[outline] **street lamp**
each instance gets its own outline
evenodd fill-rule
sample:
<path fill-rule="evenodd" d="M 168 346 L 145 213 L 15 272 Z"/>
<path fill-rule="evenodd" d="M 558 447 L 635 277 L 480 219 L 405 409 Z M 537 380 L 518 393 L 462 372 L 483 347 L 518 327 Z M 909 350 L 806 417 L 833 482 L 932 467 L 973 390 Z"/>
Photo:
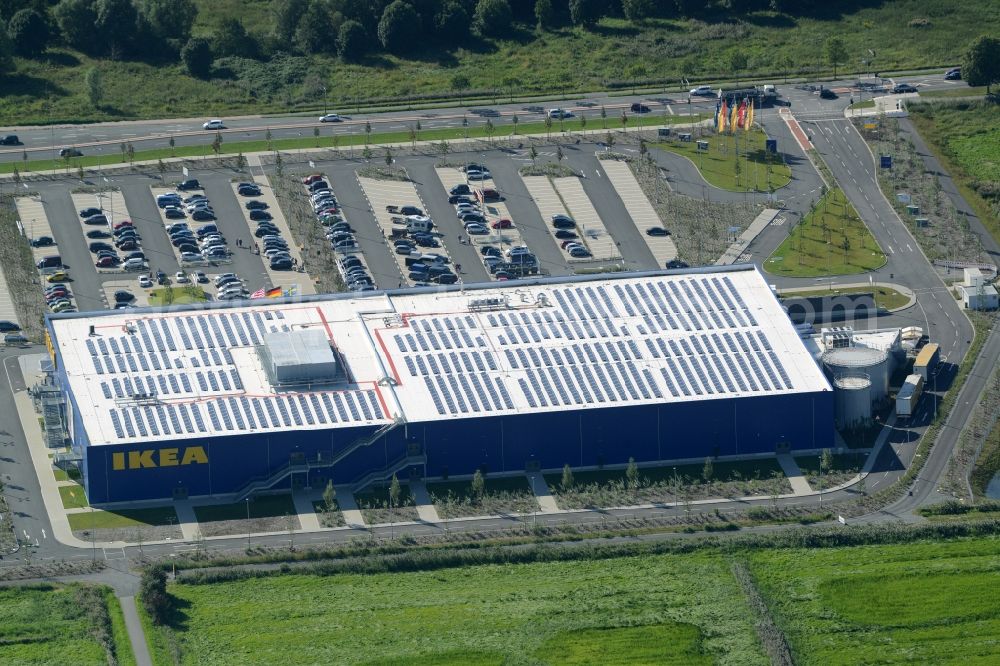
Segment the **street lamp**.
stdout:
<path fill-rule="evenodd" d="M 249 551 L 251 546 L 251 529 L 250 522 L 249 501 L 249 497 L 245 498 L 246 505 L 247 535 L 247 551 Z"/>

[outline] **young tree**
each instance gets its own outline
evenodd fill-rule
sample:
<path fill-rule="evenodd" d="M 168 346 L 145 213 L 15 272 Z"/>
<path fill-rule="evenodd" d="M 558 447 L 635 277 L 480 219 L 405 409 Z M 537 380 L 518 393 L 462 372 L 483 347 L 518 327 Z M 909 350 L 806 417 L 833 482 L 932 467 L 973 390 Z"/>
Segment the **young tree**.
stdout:
<path fill-rule="evenodd" d="M 822 474 L 827 474 L 832 469 L 834 460 L 833 457 L 832 452 L 828 447 L 822 450 L 820 461 L 820 470 Z"/>
<path fill-rule="evenodd" d="M 702 473 L 702 477 L 705 483 L 709 483 L 713 479 L 714 473 L 714 468 L 712 460 L 710 457 L 706 457 L 703 468 Z"/>
<path fill-rule="evenodd" d="M 89 100 L 92 106 L 98 108 L 103 97 L 103 82 L 100 70 L 95 67 L 92 67 L 87 70 L 85 77 L 85 82 L 87 87 Z"/>
<path fill-rule="evenodd" d="M 556 155 L 558 163 L 561 164 L 562 159 L 563 160 L 565 156 L 561 145 L 557 145 Z"/>
<path fill-rule="evenodd" d="M 973 42 L 963 56 L 962 63 L 962 76 L 970 86 L 986 86 L 986 94 L 990 95 L 990 85 L 1000 83 L 1000 39 L 985 36 L 981 36 Z"/>
<path fill-rule="evenodd" d="M 350 61 L 358 59 L 366 52 L 368 43 L 367 35 L 364 26 L 356 20 L 346 20 L 341 25 L 337 37 L 337 53 L 344 61 Z"/>
<path fill-rule="evenodd" d="M 485 491 L 485 480 L 481 470 L 478 468 L 475 472 L 471 482 L 471 490 L 474 498 L 477 503 L 481 502 Z"/>
<path fill-rule="evenodd" d="M 469 89 L 470 85 L 470 81 L 468 77 L 462 74 L 455 74 L 451 77 L 450 82 L 451 90 L 460 94 L 460 102 L 462 101 L 465 91 Z"/>
<path fill-rule="evenodd" d="M 495 127 L 492 122 L 488 117 L 484 125 L 484 128 L 487 135 L 490 143 L 492 143 L 493 136 L 495 129 Z"/>
<path fill-rule="evenodd" d="M 47 48 L 50 37 L 49 23 L 44 16 L 34 9 L 30 8 L 25 8 L 15 12 L 8 22 L 7 29 L 13 50 L 20 55 L 31 57 L 43 53 Z"/>
<path fill-rule="evenodd" d="M 197 78 L 206 78 L 210 75 L 213 58 L 211 41 L 203 37 L 194 37 L 189 39 L 182 49 L 180 55 L 185 67 L 191 75 Z"/>
<path fill-rule="evenodd" d="M 220 154 L 223 141 L 222 137 L 221 132 L 216 132 L 215 136 L 211 145 L 212 150 L 217 157 Z"/>
<path fill-rule="evenodd" d="M 623 110 L 621 115 L 620 120 L 622 127 L 622 131 L 625 132 L 629 121 L 629 118 L 626 112 Z"/>
<path fill-rule="evenodd" d="M 517 127 L 519 120 L 517 114 L 514 114 L 511 119 L 511 120 L 513 127 L 512 134 L 517 134 Z"/>
<path fill-rule="evenodd" d="M 536 0 L 534 8 L 534 14 L 538 28 L 544 30 L 553 26 L 554 12 L 551 0 Z"/>
<path fill-rule="evenodd" d="M 834 78 L 837 79 L 837 66 L 846 61 L 848 57 L 848 52 L 843 39 L 837 36 L 832 36 L 825 42 L 825 54 L 828 61 L 834 68 Z"/>
<path fill-rule="evenodd" d="M 544 121 L 544 125 L 546 130 L 546 137 L 548 140 L 552 125 L 552 119 L 547 114 Z"/>
<path fill-rule="evenodd" d="M 634 458 L 630 456 L 625 472 L 626 480 L 629 487 L 633 489 L 637 488 L 639 484 L 639 471 Z"/>
<path fill-rule="evenodd" d="M 603 129 L 607 130 L 607 113 L 606 109 L 602 104 L 600 111 L 600 117 L 601 115 Z"/>
<path fill-rule="evenodd" d="M 511 9 L 508 0 L 479 0 L 475 8 L 473 23 L 474 28 L 479 34 L 488 36 L 493 35 L 499 36 L 509 31 L 512 19 Z"/>
<path fill-rule="evenodd" d="M 612 132 L 608 132 L 606 136 L 605 141 L 609 151 L 612 149 L 615 143 L 615 138 Z"/>
<path fill-rule="evenodd" d="M 579 121 L 580 123 L 580 128 L 581 132 L 585 131 L 587 124 L 587 118 L 586 116 L 581 114 Z"/>
<path fill-rule="evenodd" d="M 273 139 L 271 130 L 268 127 L 265 132 L 265 140 L 268 151 L 271 151 L 273 146 Z"/>
<path fill-rule="evenodd" d="M 562 489 L 566 490 L 572 488 L 574 484 L 574 477 L 571 469 L 569 465 L 565 463 L 562 473 L 561 485 Z"/>
<path fill-rule="evenodd" d="M 401 490 L 397 476 L 394 472 L 392 476 L 389 489 L 389 493 L 390 507 L 398 507 L 400 498 Z"/>
<path fill-rule="evenodd" d="M 174 136 L 170 136 L 168 143 L 171 150 L 171 157 L 175 156 L 175 146 L 176 142 Z"/>
<path fill-rule="evenodd" d="M 332 478 L 330 481 L 329 479 L 322 496 L 326 511 L 328 512 L 332 511 L 336 501 L 336 493 Z"/>
<path fill-rule="evenodd" d="M 364 129 L 365 133 L 365 145 L 367 146 L 370 141 L 370 136 L 372 131 L 372 127 L 370 121 L 366 121 Z"/>
<path fill-rule="evenodd" d="M 533 165 L 535 164 L 538 154 L 537 150 L 534 145 L 531 145 L 529 149 L 529 156 L 531 160 Z"/>
<path fill-rule="evenodd" d="M 158 159 L 157 164 L 157 169 L 159 173 L 161 182 L 164 178 L 165 173 L 166 169 L 166 166 L 162 159 Z"/>
<path fill-rule="evenodd" d="M 393 156 L 391 151 L 389 147 L 385 147 L 385 154 L 384 159 L 387 167 L 391 167 L 393 160 Z"/>

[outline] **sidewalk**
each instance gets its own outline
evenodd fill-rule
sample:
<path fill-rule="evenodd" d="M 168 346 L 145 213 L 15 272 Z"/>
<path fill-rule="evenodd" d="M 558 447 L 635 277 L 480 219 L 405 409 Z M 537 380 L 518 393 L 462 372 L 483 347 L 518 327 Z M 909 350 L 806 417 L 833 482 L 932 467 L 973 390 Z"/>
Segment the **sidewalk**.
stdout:
<path fill-rule="evenodd" d="M 794 493 L 797 496 L 804 496 L 812 494 L 812 489 L 802 474 L 800 469 L 794 458 L 789 454 L 779 454 L 777 459 L 782 469 L 786 475 Z"/>
<path fill-rule="evenodd" d="M 336 487 L 336 499 L 345 522 L 348 527 L 367 527 L 363 515 L 359 509 L 352 493 L 348 490 L 341 487 Z"/>
<path fill-rule="evenodd" d="M 415 479 L 409 482 L 409 486 L 410 492 L 414 499 L 420 520 L 430 523 L 439 523 L 441 520 L 431 500 L 424 481 Z"/>
<path fill-rule="evenodd" d="M 529 482 L 538 502 L 540 509 L 542 513 L 562 513 L 551 493 L 543 474 L 541 472 L 527 475 Z"/>

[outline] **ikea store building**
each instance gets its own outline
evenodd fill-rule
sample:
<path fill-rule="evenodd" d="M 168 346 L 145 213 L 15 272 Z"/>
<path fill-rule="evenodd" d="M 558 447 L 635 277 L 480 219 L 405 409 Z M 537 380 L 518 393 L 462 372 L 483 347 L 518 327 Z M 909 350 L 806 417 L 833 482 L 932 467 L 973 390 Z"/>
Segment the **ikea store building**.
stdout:
<path fill-rule="evenodd" d="M 93 505 L 200 496 L 237 498 L 287 485 L 350 484 L 357 489 L 395 474 L 429 478 L 472 474 L 478 467 L 491 474 L 626 463 L 631 456 L 640 462 L 821 448 L 833 446 L 833 392 L 762 276 L 752 265 L 679 271 L 529 280 L 509 283 L 185 306 L 49 316 L 47 323 L 57 380 L 65 396 L 70 439 L 79 456 L 88 498 Z"/>

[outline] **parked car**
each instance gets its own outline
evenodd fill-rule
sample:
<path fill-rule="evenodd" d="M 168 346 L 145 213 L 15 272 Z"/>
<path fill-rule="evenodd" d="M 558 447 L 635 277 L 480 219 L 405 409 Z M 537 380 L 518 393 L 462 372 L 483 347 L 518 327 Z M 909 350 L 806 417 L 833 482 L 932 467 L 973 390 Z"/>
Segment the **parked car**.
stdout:
<path fill-rule="evenodd" d="M 462 183 L 454 186 L 450 188 L 449 193 L 451 195 L 467 195 L 471 193 L 471 187 L 467 184 Z"/>
<path fill-rule="evenodd" d="M 106 242 L 97 241 L 89 244 L 88 248 L 91 253 L 97 253 L 102 250 L 106 250 L 110 251 L 113 250 L 112 246 Z"/>
<path fill-rule="evenodd" d="M 270 261 L 270 268 L 273 270 L 290 270 L 293 266 L 291 258 L 280 257 L 274 259 Z"/>
<path fill-rule="evenodd" d="M 211 119 L 203 124 L 203 130 L 219 130 L 226 129 L 225 125 L 221 119 Z"/>
<path fill-rule="evenodd" d="M 593 256 L 590 251 L 583 247 L 575 247 L 569 251 L 570 256 L 574 258 L 585 258 Z"/>
<path fill-rule="evenodd" d="M 179 284 L 186 284 L 190 282 L 189 278 L 188 278 L 187 274 L 182 271 L 178 271 L 175 275 L 175 281 Z"/>
<path fill-rule="evenodd" d="M 122 303 L 122 302 L 126 303 L 131 302 L 135 300 L 135 296 L 130 292 L 126 290 L 118 290 L 114 292 L 114 298 L 115 302 Z"/>
<path fill-rule="evenodd" d="M 659 237 L 670 236 L 670 231 L 662 227 L 651 227 L 646 229 L 646 234 L 650 236 Z"/>
<path fill-rule="evenodd" d="M 20 331 L 21 327 L 16 323 L 12 321 L 8 320 L 0 320 L 0 332 L 13 332 Z"/>
<path fill-rule="evenodd" d="M 183 191 L 203 189 L 197 179 L 188 179 L 181 182 L 176 185 L 176 189 Z"/>
<path fill-rule="evenodd" d="M 555 229 L 554 234 L 555 238 L 560 240 L 573 239 L 579 238 L 575 232 L 568 229 Z"/>
<path fill-rule="evenodd" d="M 479 194 L 483 201 L 497 201 L 501 200 L 501 196 L 498 190 L 490 188 L 486 188 L 481 190 L 480 190 Z"/>
<path fill-rule="evenodd" d="M 107 225 L 108 221 L 107 217 L 103 214 L 99 213 L 88 217 L 83 220 L 83 225 Z"/>
<path fill-rule="evenodd" d="M 86 232 L 85 236 L 89 239 L 103 239 L 110 238 L 113 236 L 110 232 L 100 229 L 93 229 Z"/>
<path fill-rule="evenodd" d="M 88 207 L 80 210 L 78 215 L 82 218 L 88 218 L 97 215 L 102 214 L 103 211 L 99 208 L 93 207 Z"/>
<path fill-rule="evenodd" d="M 245 203 L 245 208 L 250 211 L 257 210 L 265 210 L 269 208 L 269 206 L 266 202 L 259 200 L 250 200 Z"/>
<path fill-rule="evenodd" d="M 553 227 L 557 229 L 575 229 L 576 225 L 575 220 L 563 214 L 555 214 L 551 219 Z"/>
<path fill-rule="evenodd" d="M 917 93 L 918 91 L 916 87 L 910 84 L 906 83 L 898 83 L 892 88 L 891 92 L 894 94 Z"/>
<path fill-rule="evenodd" d="M 961 68 L 953 68 L 946 71 L 945 76 L 944 75 L 945 80 L 961 80 Z"/>
<path fill-rule="evenodd" d="M 249 216 L 250 220 L 255 221 L 265 221 L 272 220 L 273 218 L 272 214 L 265 210 L 254 209 L 249 212 Z"/>
<path fill-rule="evenodd" d="M 53 238 L 49 236 L 41 236 L 36 238 L 35 238 L 30 241 L 31 246 L 36 248 L 43 247 L 52 247 L 55 243 Z"/>
<path fill-rule="evenodd" d="M 45 269 L 60 268 L 63 266 L 61 258 L 59 255 L 52 255 L 41 258 L 36 264 L 37 269 Z"/>
<path fill-rule="evenodd" d="M 170 206 L 164 209 L 164 214 L 167 219 L 186 219 L 186 213 L 181 209 L 177 207 Z"/>
<path fill-rule="evenodd" d="M 323 174 L 311 174 L 311 175 L 304 177 L 302 181 L 304 185 L 309 185 L 314 182 L 323 179 Z"/>
<path fill-rule="evenodd" d="M 108 268 L 115 267 L 119 265 L 120 261 L 117 257 L 113 256 L 104 256 L 99 258 L 95 263 L 96 268 Z"/>
<path fill-rule="evenodd" d="M 689 264 L 685 262 L 680 260 L 675 259 L 666 262 L 665 267 L 668 269 L 679 269 L 688 268 Z"/>
<path fill-rule="evenodd" d="M 52 283 L 64 282 L 69 280 L 69 274 L 64 271 L 57 271 L 47 276 L 46 281 Z"/>
<path fill-rule="evenodd" d="M 180 260 L 186 262 L 192 262 L 203 261 L 204 257 L 200 253 L 192 252 L 182 252 L 180 256 Z"/>
<path fill-rule="evenodd" d="M 470 235 L 485 235 L 489 233 L 489 229 L 483 225 L 478 223 L 472 223 L 465 226 L 466 233 Z"/>
<path fill-rule="evenodd" d="M 506 218 L 502 218 L 497 220 L 490 225 L 492 229 L 510 229 L 514 227 L 514 226 L 511 220 Z"/>
<path fill-rule="evenodd" d="M 213 211 L 205 209 L 198 209 L 191 213 L 191 219 L 197 221 L 207 221 L 211 220 L 213 221 L 217 219 Z"/>
<path fill-rule="evenodd" d="M 150 288 L 154 285 L 149 275 L 140 275 L 138 279 L 138 283 L 141 288 Z"/>
<path fill-rule="evenodd" d="M 255 184 L 245 183 L 241 183 L 238 187 L 237 192 L 242 196 L 260 196 L 262 192 L 259 186 Z"/>
<path fill-rule="evenodd" d="M 136 259 L 132 259 L 125 262 L 121 265 L 122 269 L 127 271 L 148 269 L 148 264 L 143 260 Z"/>
<path fill-rule="evenodd" d="M 838 96 L 832 89 L 823 87 L 820 91 L 819 94 L 822 99 L 837 99 Z"/>

